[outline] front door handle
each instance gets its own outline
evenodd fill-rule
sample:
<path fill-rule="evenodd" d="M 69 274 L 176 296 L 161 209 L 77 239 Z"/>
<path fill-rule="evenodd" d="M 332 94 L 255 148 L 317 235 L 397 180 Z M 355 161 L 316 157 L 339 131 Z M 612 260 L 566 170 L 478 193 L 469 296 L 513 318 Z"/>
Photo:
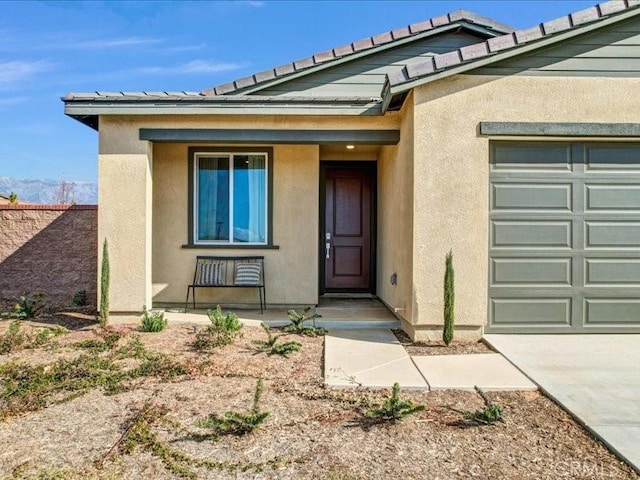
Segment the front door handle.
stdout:
<path fill-rule="evenodd" d="M 330 242 L 326 242 L 326 259 L 329 259 L 330 257 L 330 250 L 331 246 Z"/>

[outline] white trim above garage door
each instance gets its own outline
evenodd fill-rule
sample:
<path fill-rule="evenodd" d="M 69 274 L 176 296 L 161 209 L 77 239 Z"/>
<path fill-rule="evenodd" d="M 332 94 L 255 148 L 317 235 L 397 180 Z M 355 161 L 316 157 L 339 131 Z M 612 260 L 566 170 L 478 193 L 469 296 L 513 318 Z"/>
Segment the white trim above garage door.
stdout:
<path fill-rule="evenodd" d="M 640 332 L 640 143 L 517 142 L 493 141 L 491 145 L 489 227 L 489 319 L 487 331 L 493 333 L 610 333 Z"/>

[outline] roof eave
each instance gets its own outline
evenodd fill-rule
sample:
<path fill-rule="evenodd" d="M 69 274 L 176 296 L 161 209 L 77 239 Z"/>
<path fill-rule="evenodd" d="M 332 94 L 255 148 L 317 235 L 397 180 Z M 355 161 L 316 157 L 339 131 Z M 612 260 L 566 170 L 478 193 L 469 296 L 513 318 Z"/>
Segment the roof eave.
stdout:
<path fill-rule="evenodd" d="M 65 114 L 96 130 L 98 129 L 98 120 L 101 115 L 237 115 L 306 115 L 319 116 L 330 115 L 363 116 L 374 116 L 382 114 L 380 99 L 351 98 L 337 99 L 319 99 L 303 101 L 299 99 L 293 99 L 289 102 L 283 100 L 277 101 L 234 102 L 220 99 L 216 101 L 204 101 L 200 100 L 192 102 L 183 101 L 150 101 L 130 100 L 125 98 L 117 99 L 108 97 L 103 99 L 99 98 L 66 100 L 64 108 Z"/>

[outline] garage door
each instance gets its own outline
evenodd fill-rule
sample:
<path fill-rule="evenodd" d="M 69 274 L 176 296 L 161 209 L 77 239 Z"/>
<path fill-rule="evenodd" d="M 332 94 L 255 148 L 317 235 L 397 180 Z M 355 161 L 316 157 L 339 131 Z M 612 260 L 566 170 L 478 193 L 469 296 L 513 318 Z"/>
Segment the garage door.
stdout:
<path fill-rule="evenodd" d="M 494 333 L 603 332 L 640 332 L 640 144 L 620 143 L 591 143 L 491 142 L 490 188 L 489 322 L 487 330 Z"/>

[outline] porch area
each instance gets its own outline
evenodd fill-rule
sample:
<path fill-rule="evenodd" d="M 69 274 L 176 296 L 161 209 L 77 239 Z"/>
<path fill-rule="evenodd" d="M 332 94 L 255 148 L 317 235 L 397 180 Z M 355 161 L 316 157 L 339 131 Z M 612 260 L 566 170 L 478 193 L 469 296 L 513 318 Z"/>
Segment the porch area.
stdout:
<path fill-rule="evenodd" d="M 327 298 L 321 297 L 314 311 L 323 316 L 315 321 L 315 325 L 329 329 L 400 329 L 400 322 L 388 308 L 377 298 Z M 233 311 L 246 326 L 259 326 L 263 322 L 272 327 L 286 326 L 289 322 L 286 308 L 269 308 L 262 313 L 257 309 L 245 309 L 223 308 L 224 311 Z M 182 324 L 209 325 L 206 309 L 189 310 L 185 313 L 183 309 L 167 309 L 163 311 L 169 324 Z M 299 314 L 304 308 L 294 308 Z"/>

